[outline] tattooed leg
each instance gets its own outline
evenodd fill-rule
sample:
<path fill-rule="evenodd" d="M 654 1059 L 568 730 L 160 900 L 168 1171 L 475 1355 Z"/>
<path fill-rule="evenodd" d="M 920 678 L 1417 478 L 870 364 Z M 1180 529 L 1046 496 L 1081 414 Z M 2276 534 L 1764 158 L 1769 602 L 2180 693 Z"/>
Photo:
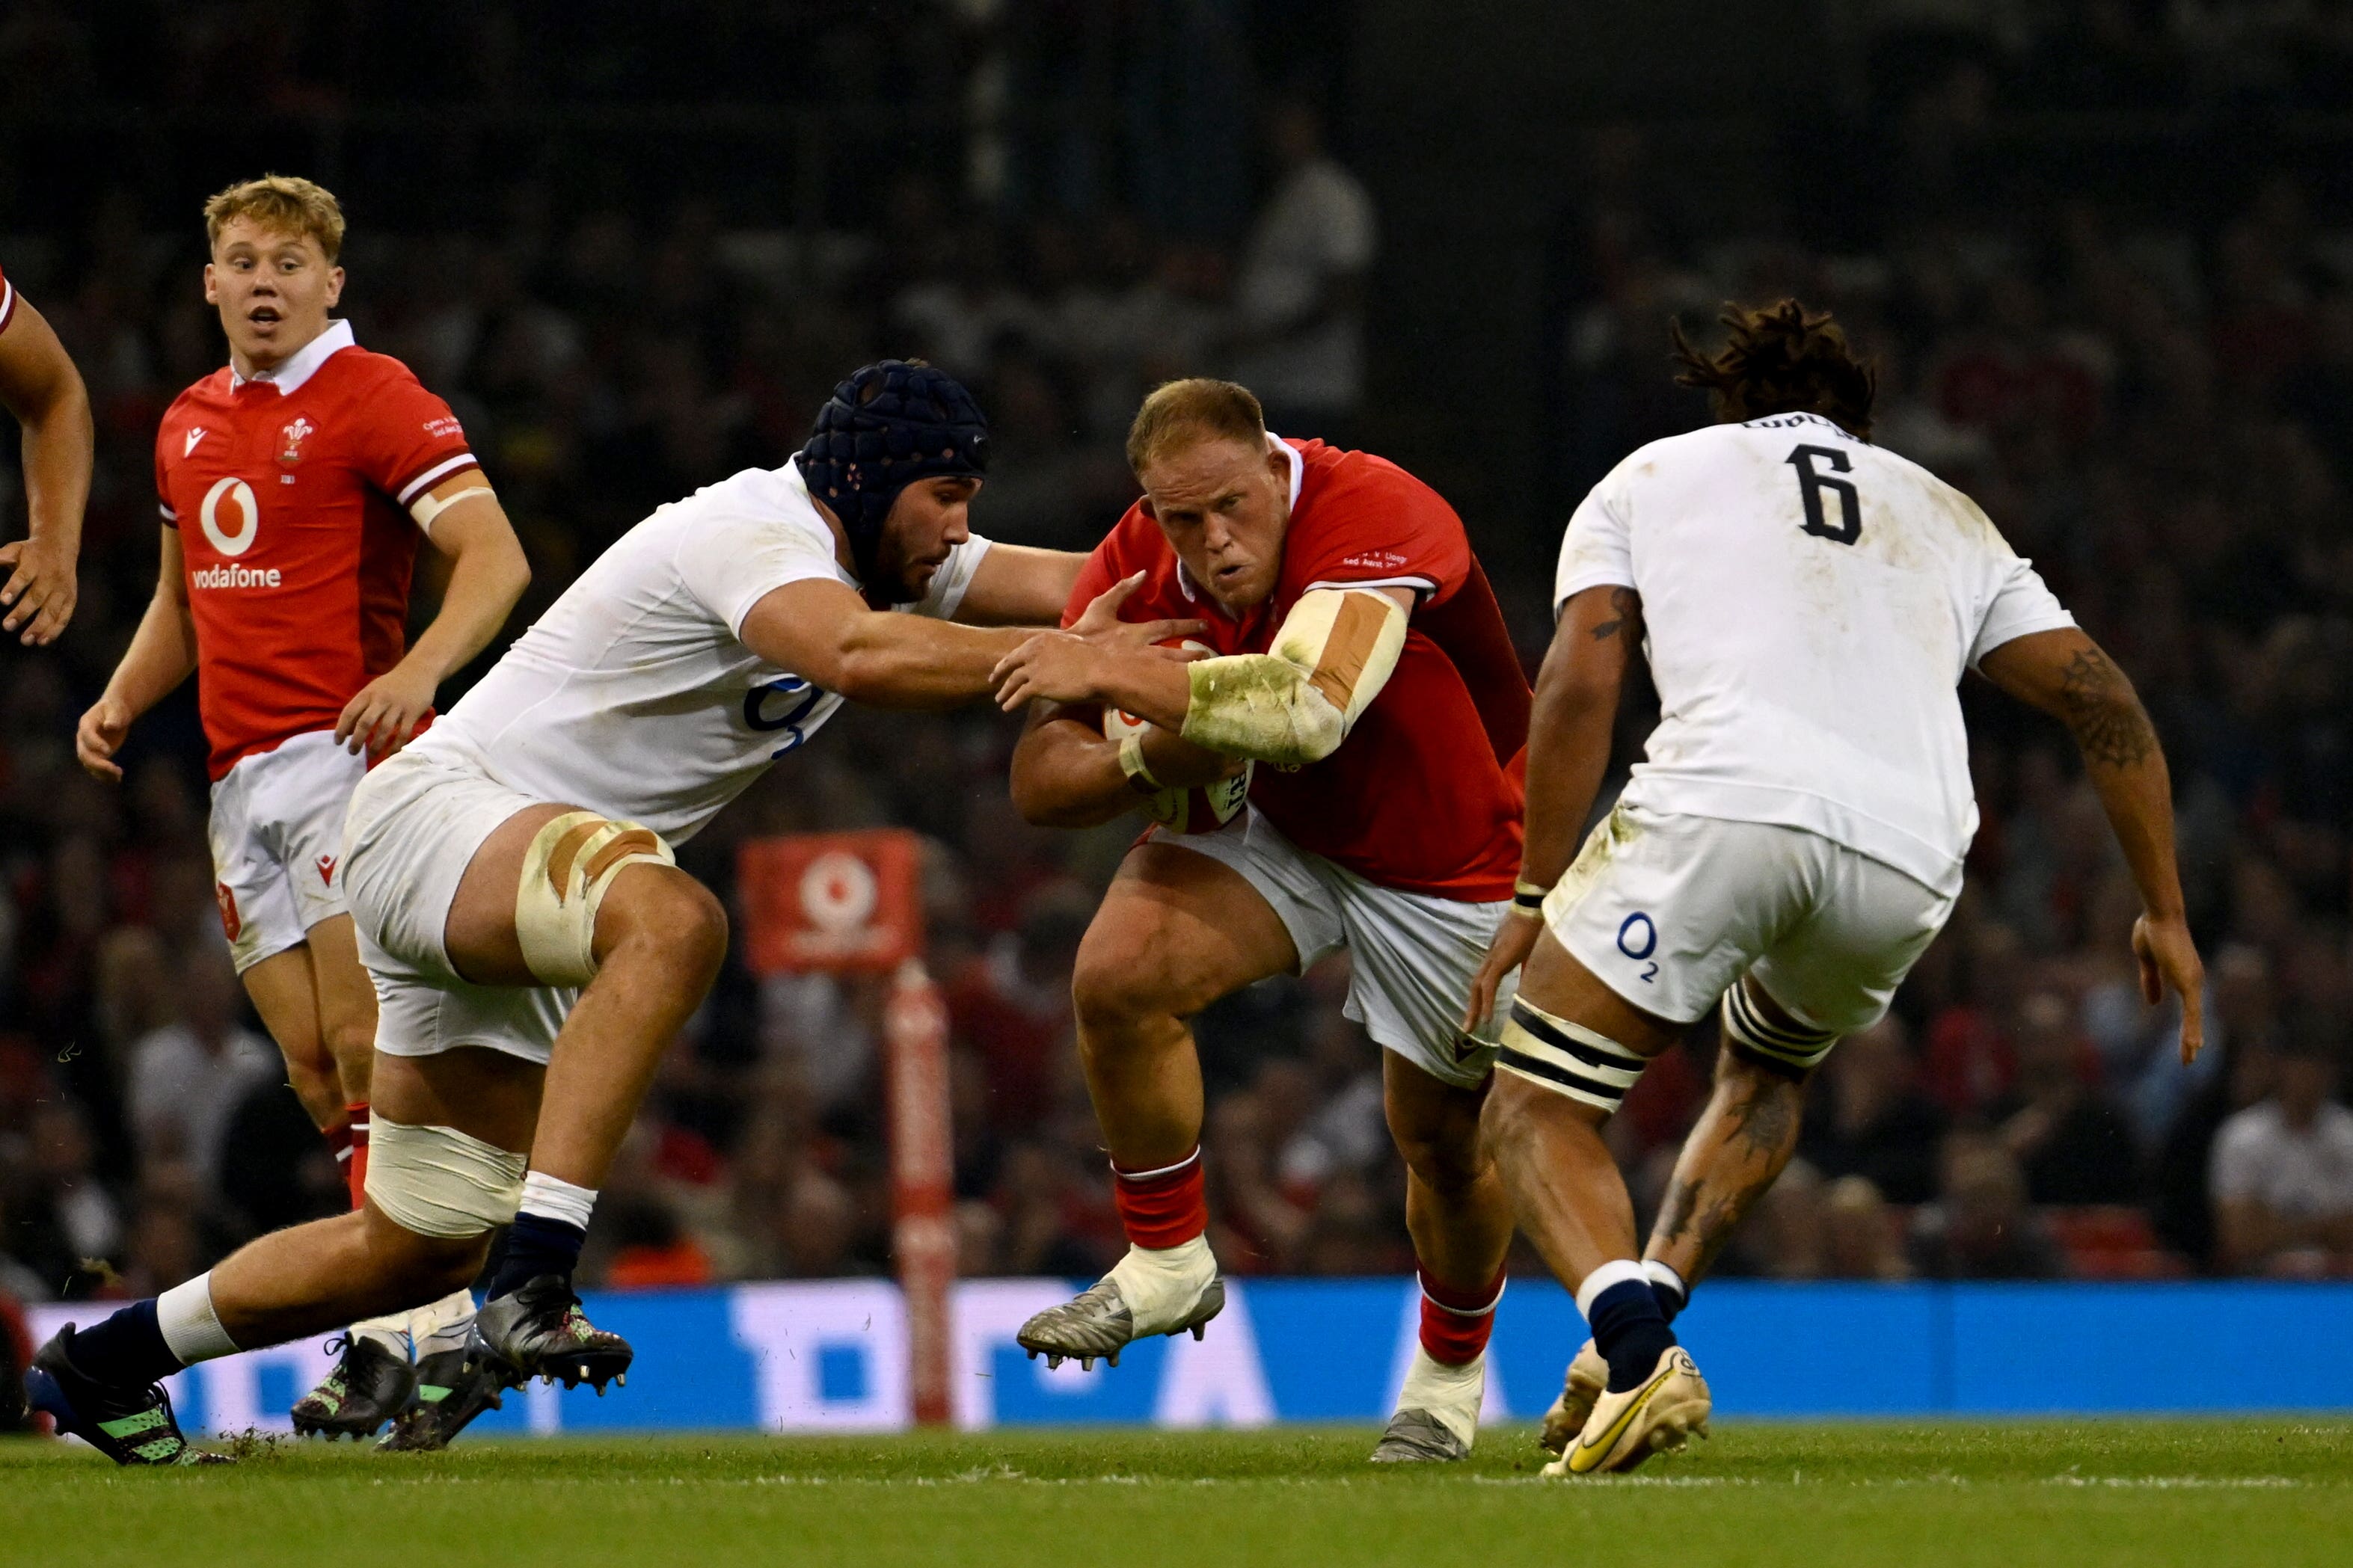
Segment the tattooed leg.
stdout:
<path fill-rule="evenodd" d="M 1646 1260 L 1664 1262 L 1689 1285 L 1697 1284 L 1755 1201 L 1773 1184 L 1796 1148 L 1805 1091 L 1804 1081 L 1725 1049 L 1719 1051 L 1712 1098 L 1685 1142 L 1645 1251 Z M 1782 1012 L 1752 985 L 1746 994 L 1778 1017 Z"/>

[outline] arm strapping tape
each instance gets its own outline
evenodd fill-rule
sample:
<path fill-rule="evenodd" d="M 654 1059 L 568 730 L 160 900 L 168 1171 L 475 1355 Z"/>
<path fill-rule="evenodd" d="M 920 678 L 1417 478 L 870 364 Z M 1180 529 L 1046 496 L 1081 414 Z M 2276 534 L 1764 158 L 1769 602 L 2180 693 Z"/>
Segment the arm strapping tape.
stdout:
<path fill-rule="evenodd" d="M 411 515 L 420 529 L 429 533 L 434 520 L 451 508 L 473 496 L 494 496 L 495 492 L 489 487 L 478 485 L 460 489 L 445 498 L 438 499 L 429 493 L 419 497 L 410 507 Z"/>
<path fill-rule="evenodd" d="M 1406 609 L 1384 594 L 1365 590 L 1322 589 L 1303 595 L 1282 625 L 1267 654 L 1229 656 L 1196 662 L 1188 667 L 1191 696 L 1182 738 L 1225 754 L 1285 765 L 1311 763 L 1333 753 L 1393 673 L 1406 640 Z"/>
<path fill-rule="evenodd" d="M 584 987 L 597 973 L 592 951 L 597 908 L 615 877 L 628 864 L 642 862 L 675 865 L 674 853 L 659 836 L 645 826 L 582 811 L 566 813 L 551 819 L 537 832 L 527 849 L 517 894 L 515 928 L 527 969 L 544 984 Z"/>

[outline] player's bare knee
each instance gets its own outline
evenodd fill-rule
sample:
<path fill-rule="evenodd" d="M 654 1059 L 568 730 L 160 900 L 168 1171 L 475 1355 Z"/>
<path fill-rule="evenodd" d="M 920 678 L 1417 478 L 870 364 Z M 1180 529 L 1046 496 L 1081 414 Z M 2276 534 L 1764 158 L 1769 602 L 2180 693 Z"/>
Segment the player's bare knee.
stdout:
<path fill-rule="evenodd" d="M 729 924 L 723 906 L 709 889 L 689 874 L 668 867 L 648 867 L 616 887 L 617 894 L 601 911 L 598 925 L 601 964 L 626 952 L 641 955 L 684 982 L 706 988 L 723 961 L 729 940 Z"/>
<path fill-rule="evenodd" d="M 1176 1018 L 1189 1011 L 1166 974 L 1165 963 L 1154 961 L 1155 944 L 1140 932 L 1104 931 L 1100 925 L 1089 932 L 1079 952 L 1072 980 L 1073 1006 L 1082 1037 L 1120 1037 L 1154 1020 Z"/>
<path fill-rule="evenodd" d="M 1410 1134 L 1392 1131 L 1400 1155 L 1416 1176 L 1433 1191 L 1446 1196 L 1465 1194 L 1477 1186 L 1492 1170 L 1493 1161 L 1481 1132 L 1481 1117 L 1475 1113 L 1458 1125 L 1451 1124 Z"/>
<path fill-rule="evenodd" d="M 1478 1184 L 1493 1167 L 1482 1133 L 1482 1115 L 1489 1087 L 1466 1088 L 1446 1083 L 1403 1063 L 1403 1059 L 1386 1052 L 1384 1114 L 1392 1140 L 1408 1166 L 1423 1184 L 1441 1194 L 1463 1194 Z"/>

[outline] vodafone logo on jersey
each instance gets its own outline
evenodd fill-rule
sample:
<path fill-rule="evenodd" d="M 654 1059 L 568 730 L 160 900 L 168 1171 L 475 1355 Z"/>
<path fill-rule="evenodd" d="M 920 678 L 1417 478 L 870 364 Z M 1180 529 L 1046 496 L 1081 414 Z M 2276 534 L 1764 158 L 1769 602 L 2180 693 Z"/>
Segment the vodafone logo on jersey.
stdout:
<path fill-rule="evenodd" d="M 258 534 L 259 521 L 258 500 L 250 486 L 242 479 L 231 477 L 217 480 L 204 497 L 200 510 L 200 522 L 206 538 L 220 553 L 232 558 L 241 555 L 250 547 Z"/>
<path fill-rule="evenodd" d="M 259 535 L 259 502 L 250 486 L 241 479 L 223 478 L 207 491 L 199 509 L 199 521 L 206 538 L 223 556 L 235 558 L 249 549 Z M 190 584 L 195 589 L 280 588 L 283 580 L 280 568 L 248 568 L 229 561 L 190 572 Z"/>

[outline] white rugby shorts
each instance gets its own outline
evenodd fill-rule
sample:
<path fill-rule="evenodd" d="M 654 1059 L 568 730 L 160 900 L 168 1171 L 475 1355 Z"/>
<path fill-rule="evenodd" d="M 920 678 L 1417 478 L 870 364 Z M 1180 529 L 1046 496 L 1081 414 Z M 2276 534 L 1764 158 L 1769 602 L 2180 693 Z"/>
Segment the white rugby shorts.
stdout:
<path fill-rule="evenodd" d="M 1464 1036 L 1459 1021 L 1472 982 L 1511 901 L 1465 902 L 1385 887 L 1294 845 L 1251 805 L 1231 824 L 1214 833 L 1181 835 L 1155 829 L 1150 840 L 1205 854 L 1239 872 L 1272 907 L 1295 943 L 1302 971 L 1344 945 L 1351 952 L 1352 974 L 1344 1014 L 1363 1026 L 1373 1041 L 1444 1083 L 1472 1088 L 1485 1080 L 1493 1067 L 1498 1032 L 1517 983 L 1507 978 L 1492 1016 L 1477 1037 Z"/>
<path fill-rule="evenodd" d="M 1948 918 L 1954 900 L 1878 860 L 1814 833 L 1778 825 L 1662 813 L 1622 803 L 1592 831 L 1573 866 L 1546 899 L 1543 914 L 1553 936 L 1612 990 L 1641 1010 L 1677 1024 L 1697 1021 L 1746 973 L 1797 1021 L 1819 1030 L 1844 1036 L 1883 1017 L 1898 985 Z"/>
<path fill-rule="evenodd" d="M 310 928 L 347 911 L 340 874 L 341 832 L 346 805 L 365 773 L 364 758 L 348 753 L 328 730 L 296 735 L 272 750 L 243 757 L 212 787 L 208 837 L 216 875 L 216 895 L 237 973 L 306 942 Z"/>
<path fill-rule="evenodd" d="M 343 837 L 347 895 L 362 955 L 375 987 L 379 1016 L 375 1049 L 389 1055 L 421 1058 L 468 1046 L 489 1048 L 544 1066 L 555 1037 L 579 992 L 571 988 L 477 985 L 456 973 L 443 939 L 448 912 L 470 860 L 493 830 L 522 809 L 543 803 L 495 783 L 463 763 L 411 748 L 379 764 L 353 795 Z"/>

